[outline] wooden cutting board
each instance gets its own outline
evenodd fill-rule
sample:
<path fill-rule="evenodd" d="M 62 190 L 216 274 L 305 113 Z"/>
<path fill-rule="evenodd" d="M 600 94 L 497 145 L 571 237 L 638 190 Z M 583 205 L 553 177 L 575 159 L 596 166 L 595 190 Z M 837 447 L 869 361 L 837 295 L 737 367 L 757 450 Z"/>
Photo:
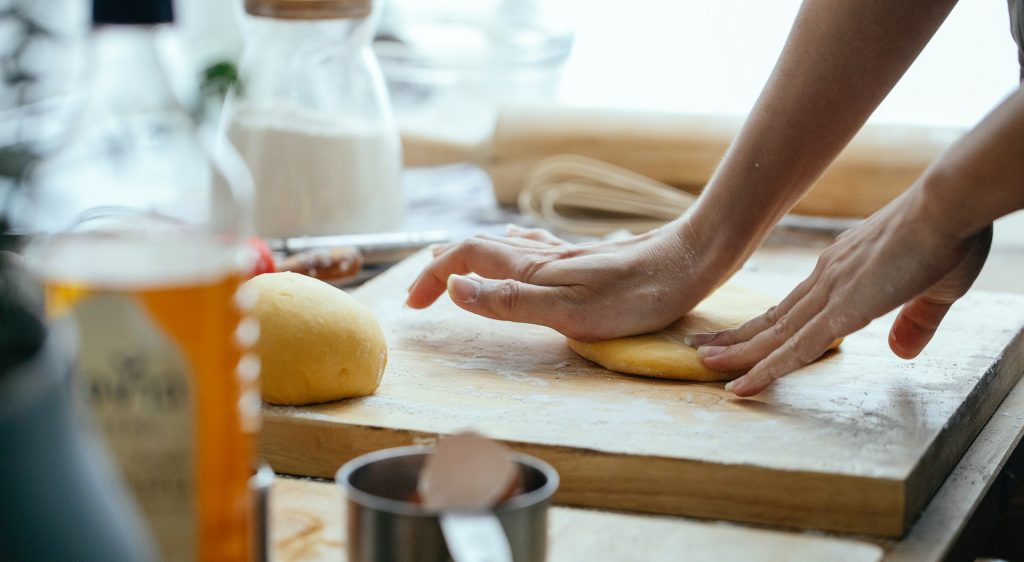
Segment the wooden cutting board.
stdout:
<path fill-rule="evenodd" d="M 357 291 L 356 296 L 375 310 L 387 334 L 390 358 L 382 385 L 374 396 L 305 408 L 265 407 L 261 452 L 278 472 L 331 478 L 340 464 L 357 455 L 382 448 L 427 441 L 464 428 L 474 428 L 553 464 L 563 479 L 556 501 L 566 504 L 901 537 L 1024 370 L 1023 296 L 974 292 L 954 306 L 929 348 L 916 361 L 902 361 L 891 354 L 885 343 L 891 315 L 847 338 L 841 351 L 782 380 L 756 399 L 738 400 L 723 391 L 721 384 L 699 384 L 632 377 L 609 372 L 573 354 L 560 334 L 543 327 L 491 321 L 462 311 L 443 298 L 426 312 L 403 307 L 406 289 L 430 257 L 420 252 Z M 799 280 L 744 269 L 735 281 L 770 294 L 784 294 Z"/>

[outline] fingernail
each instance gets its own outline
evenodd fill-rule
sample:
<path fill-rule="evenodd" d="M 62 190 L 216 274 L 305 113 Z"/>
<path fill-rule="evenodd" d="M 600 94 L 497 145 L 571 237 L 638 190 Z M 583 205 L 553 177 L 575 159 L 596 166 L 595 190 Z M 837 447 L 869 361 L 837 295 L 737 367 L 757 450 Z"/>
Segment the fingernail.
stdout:
<path fill-rule="evenodd" d="M 480 292 L 480 284 L 466 277 L 458 275 L 451 275 L 448 279 L 448 290 L 453 300 L 467 304 L 476 302 Z"/>
<path fill-rule="evenodd" d="M 507 224 L 506 225 L 506 232 L 510 233 L 521 232 L 527 229 L 525 229 L 515 224 L 509 223 Z"/>
<path fill-rule="evenodd" d="M 712 357 L 718 355 L 723 352 L 727 348 L 724 346 L 701 346 L 697 348 L 698 355 L 705 358 Z"/>
<path fill-rule="evenodd" d="M 710 342 L 716 334 L 714 333 L 696 333 L 694 334 L 687 334 L 684 338 L 684 343 L 692 347 L 699 347 Z"/>
<path fill-rule="evenodd" d="M 733 389 L 736 381 L 734 380 L 730 381 L 724 386 L 724 390 L 728 392 L 732 392 Z"/>

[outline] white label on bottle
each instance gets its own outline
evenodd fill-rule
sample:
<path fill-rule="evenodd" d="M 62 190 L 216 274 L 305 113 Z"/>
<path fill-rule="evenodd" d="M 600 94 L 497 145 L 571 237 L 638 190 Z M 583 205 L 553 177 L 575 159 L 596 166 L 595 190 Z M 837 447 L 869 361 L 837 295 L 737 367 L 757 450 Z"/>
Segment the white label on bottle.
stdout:
<path fill-rule="evenodd" d="M 165 561 L 188 561 L 196 558 L 197 536 L 195 493 L 194 408 L 188 363 L 176 345 L 151 318 L 139 300 L 125 294 L 100 294 L 83 299 L 76 305 L 74 313 L 80 330 L 79 372 L 93 418 L 100 428 L 151 528 Z"/>

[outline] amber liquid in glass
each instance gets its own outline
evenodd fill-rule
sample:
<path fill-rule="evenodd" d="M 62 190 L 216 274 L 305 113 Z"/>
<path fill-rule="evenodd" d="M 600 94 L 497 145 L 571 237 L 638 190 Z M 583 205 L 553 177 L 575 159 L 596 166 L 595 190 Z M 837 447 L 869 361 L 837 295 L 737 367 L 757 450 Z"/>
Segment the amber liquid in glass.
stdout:
<path fill-rule="evenodd" d="M 152 528 L 165 560 L 249 561 L 252 553 L 251 500 L 248 485 L 258 413 L 257 374 L 239 366 L 251 342 L 239 335 L 245 307 L 237 292 L 241 281 L 234 250 L 207 238 L 168 239 L 140 241 L 100 235 L 74 235 L 49 244 L 38 267 L 45 283 L 48 313 L 55 322 L 76 321 L 80 335 L 79 370 L 84 396 Z"/>

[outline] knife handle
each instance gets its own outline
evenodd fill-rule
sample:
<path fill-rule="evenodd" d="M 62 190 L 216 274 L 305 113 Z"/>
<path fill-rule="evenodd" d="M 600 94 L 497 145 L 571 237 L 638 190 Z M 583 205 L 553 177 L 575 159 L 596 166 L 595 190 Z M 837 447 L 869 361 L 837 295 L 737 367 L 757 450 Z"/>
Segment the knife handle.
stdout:
<path fill-rule="evenodd" d="M 361 271 L 364 262 L 362 254 L 358 249 L 350 247 L 336 247 L 303 251 L 283 258 L 277 265 L 278 271 L 291 271 L 326 281 L 331 281 L 335 282 L 354 277 Z"/>

